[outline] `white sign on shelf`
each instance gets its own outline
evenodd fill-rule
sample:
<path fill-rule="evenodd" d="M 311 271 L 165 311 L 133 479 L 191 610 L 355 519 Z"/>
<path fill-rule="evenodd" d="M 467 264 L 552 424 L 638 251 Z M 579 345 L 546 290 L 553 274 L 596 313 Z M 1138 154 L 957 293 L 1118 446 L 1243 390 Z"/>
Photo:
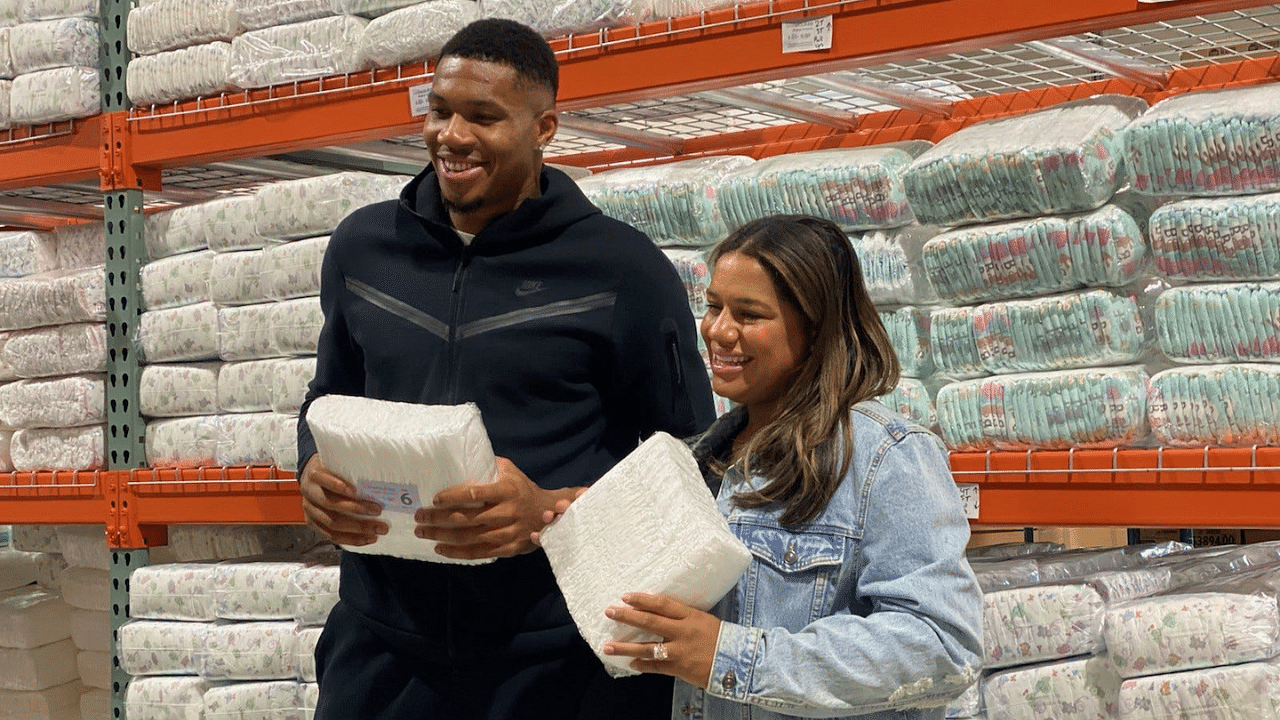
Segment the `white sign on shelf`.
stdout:
<path fill-rule="evenodd" d="M 958 483 L 957 486 L 961 495 L 967 519 L 974 520 L 979 519 L 980 500 L 979 495 L 979 486 L 976 484 L 962 484 Z"/>
<path fill-rule="evenodd" d="M 827 50 L 832 47 L 832 33 L 833 23 L 831 15 L 796 21 L 783 21 L 782 26 L 782 53 L 789 53 L 805 52 Z"/>
<path fill-rule="evenodd" d="M 429 83 L 408 87 L 411 116 L 416 117 L 425 116 L 429 110 L 429 104 L 431 84 Z"/>

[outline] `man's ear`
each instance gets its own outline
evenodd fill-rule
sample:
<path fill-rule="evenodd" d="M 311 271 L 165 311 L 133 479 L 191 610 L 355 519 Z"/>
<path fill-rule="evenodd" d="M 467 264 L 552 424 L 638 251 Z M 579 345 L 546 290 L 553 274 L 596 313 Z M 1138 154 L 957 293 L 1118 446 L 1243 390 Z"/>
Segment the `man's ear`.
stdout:
<path fill-rule="evenodd" d="M 538 143 L 541 148 L 545 149 L 553 140 L 558 128 L 558 112 L 553 108 L 544 111 L 538 118 Z"/>

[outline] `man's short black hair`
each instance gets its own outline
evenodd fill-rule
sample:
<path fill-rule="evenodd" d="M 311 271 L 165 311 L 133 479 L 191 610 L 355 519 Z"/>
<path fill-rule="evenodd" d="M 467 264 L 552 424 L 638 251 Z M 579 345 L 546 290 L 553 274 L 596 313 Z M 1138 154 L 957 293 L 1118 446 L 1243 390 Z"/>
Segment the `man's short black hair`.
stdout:
<path fill-rule="evenodd" d="M 472 22 L 456 33 L 445 45 L 441 51 L 440 58 L 453 57 L 498 63 L 513 68 L 520 79 L 535 87 L 550 90 L 554 99 L 558 90 L 559 74 L 556 58 L 548 43 L 532 29 L 515 21 L 495 18 L 487 18 Z"/>

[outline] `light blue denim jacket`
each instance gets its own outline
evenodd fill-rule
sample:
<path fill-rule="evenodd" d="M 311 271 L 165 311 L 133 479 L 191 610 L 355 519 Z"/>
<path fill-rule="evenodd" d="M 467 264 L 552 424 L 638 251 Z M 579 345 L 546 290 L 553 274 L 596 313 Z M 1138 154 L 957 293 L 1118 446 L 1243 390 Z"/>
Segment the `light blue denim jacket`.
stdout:
<path fill-rule="evenodd" d="M 940 439 L 874 401 L 860 403 L 852 410 L 854 447 L 851 469 L 825 510 L 793 531 L 779 525 L 780 508 L 743 509 L 733 506 L 732 497 L 745 489 L 763 487 L 762 477 L 744 478 L 735 466 L 726 473 L 717 501 L 733 532 L 754 554 L 753 562 L 736 587 L 712 611 L 722 622 L 709 684 L 704 690 L 677 680 L 671 717 L 676 720 L 770 720 L 789 717 L 856 718 L 860 720 L 942 720 L 945 705 L 977 679 L 981 661 L 981 591 L 963 554 L 970 532 Z M 694 445 L 695 456 L 711 480 L 710 459 L 724 456 L 746 421 L 741 407 L 717 421 Z"/>

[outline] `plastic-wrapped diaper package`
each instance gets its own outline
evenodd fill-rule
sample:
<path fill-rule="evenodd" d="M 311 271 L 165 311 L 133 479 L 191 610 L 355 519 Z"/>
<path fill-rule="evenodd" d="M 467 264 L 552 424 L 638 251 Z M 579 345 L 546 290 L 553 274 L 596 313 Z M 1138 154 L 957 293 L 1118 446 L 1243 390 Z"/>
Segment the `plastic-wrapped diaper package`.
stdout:
<path fill-rule="evenodd" d="M 1273 661 L 1210 668 L 1124 680 L 1120 688 L 1118 715 L 1122 720 L 1183 720 L 1189 718 L 1197 720 L 1280 720 L 1280 665 Z"/>
<path fill-rule="evenodd" d="M 430 0 L 395 10 L 371 21 L 359 39 L 357 56 L 364 65 L 379 67 L 391 67 L 436 56 L 451 36 L 466 25 L 480 17 L 480 5 L 473 0 Z"/>
<path fill-rule="evenodd" d="M 88 222 L 59 226 L 52 231 L 55 239 L 58 267 L 67 270 L 81 269 L 104 265 L 105 261 L 105 232 L 102 222 Z"/>
<path fill-rule="evenodd" d="M 163 310 L 144 312 L 139 319 L 137 337 L 139 348 L 146 362 L 150 363 L 210 360 L 219 358 L 219 309 L 210 302 Z"/>
<path fill-rule="evenodd" d="M 95 611 L 72 608 L 70 612 L 70 619 L 71 635 L 74 643 L 78 649 L 102 652 L 111 651 L 111 616 L 108 612 Z"/>
<path fill-rule="evenodd" d="M 0 549 L 0 592 L 5 592 L 35 583 L 38 576 L 37 567 L 40 561 L 40 554 L 15 550 L 6 547 Z"/>
<path fill-rule="evenodd" d="M 110 569 L 110 557 L 106 542 L 105 526 L 100 525 L 63 525 L 58 527 L 57 533 L 60 551 L 69 566 L 81 568 L 94 568 L 105 571 Z"/>
<path fill-rule="evenodd" d="M 279 469 L 292 472 L 297 471 L 298 456 L 297 445 L 297 416 L 289 414 L 274 414 L 272 426 L 271 454 L 273 464 Z"/>
<path fill-rule="evenodd" d="M 60 554 L 50 553 L 41 553 L 36 567 L 37 575 L 36 581 L 38 586 L 61 593 L 62 578 L 67 568 L 66 562 Z"/>
<path fill-rule="evenodd" d="M 0 19 L 0 79 L 9 80 L 15 75 L 10 52 L 10 36 L 12 28 L 6 25 Z M 0 120 L 4 120 L 8 114 L 7 102 L 3 110 L 6 115 L 0 115 Z"/>
<path fill-rule="evenodd" d="M 706 312 L 706 293 L 710 280 L 710 268 L 707 261 L 707 253 L 701 250 L 666 248 L 663 253 L 675 268 L 686 288 L 691 312 L 697 320 Z"/>
<path fill-rule="evenodd" d="M 169 564 L 140 567 L 132 572 L 130 594 L 131 614 L 134 618 L 177 621 L 213 621 L 216 617 L 211 582 L 216 566 L 211 564 L 181 562 Z"/>
<path fill-rule="evenodd" d="M 20 380 L 0 386 L 0 421 L 15 428 L 69 428 L 105 422 L 105 377 L 100 375 L 78 375 L 51 379 Z"/>
<path fill-rule="evenodd" d="M 650 633 L 605 618 L 605 608 L 620 603 L 621 594 L 640 588 L 664 593 L 699 609 L 708 609 L 730 590 L 752 561 L 752 551 L 731 532 L 710 494 L 688 446 L 661 431 L 650 437 L 589 488 L 558 520 L 543 531 L 542 544 L 577 628 L 613 677 L 638 674 L 628 666 L 630 659 L 604 655 L 602 646 L 609 641 L 645 642 L 658 639 Z M 780 552 L 763 537 L 747 535 L 754 550 L 768 556 Z"/>
<path fill-rule="evenodd" d="M 41 588 L 31 586 L 0 593 L 0 647 L 11 648 L 34 648 L 70 637 L 70 608 L 57 594 Z"/>
<path fill-rule="evenodd" d="M 96 17 L 100 10 L 98 3 L 88 0 L 18 0 L 18 16 L 25 22 L 30 22 L 60 18 L 87 17 Z"/>
<path fill-rule="evenodd" d="M 211 301 L 210 277 L 215 255 L 212 251 L 205 250 L 169 256 L 143 265 L 139 272 L 139 280 L 144 310 L 152 311 L 186 306 Z"/>
<path fill-rule="evenodd" d="M 273 412 L 291 415 L 297 415 L 305 398 L 308 387 L 315 374 L 316 364 L 316 357 L 300 357 L 277 361 L 272 367 L 273 375 L 270 393 L 270 408 Z"/>
<path fill-rule="evenodd" d="M 978 371 L 985 373 L 1033 372 L 1130 363 L 1140 360 L 1155 345 L 1147 343 L 1144 323 L 1135 298 L 1102 289 L 1033 299 L 997 302 L 969 308 L 950 308 L 934 313 L 935 320 L 942 313 L 941 331 L 942 342 L 934 341 L 934 359 L 955 365 L 937 364 L 937 373 L 962 377 Z M 972 327 L 969 333 L 962 325 L 966 314 Z M 973 361 L 975 355 L 981 365 L 975 368 Z M 966 347 L 959 346 L 967 340 L 971 344 Z"/>
<path fill-rule="evenodd" d="M 12 82 L 8 80 L 0 80 L 0 129 L 7 128 L 12 125 L 12 119 L 10 109 L 11 106 Z M 4 52 L 4 46 L 0 42 L 0 52 Z M 0 33 L 4 32 L 7 28 L 0 28 Z M 0 38 L 4 38 L 1 33 Z"/>
<path fill-rule="evenodd" d="M 77 679 L 76 655 L 77 651 L 70 637 L 31 649 L 0 648 L 0 690 L 31 691 L 40 691 L 67 683 Z"/>
<path fill-rule="evenodd" d="M 296 23 L 331 16 L 341 12 L 337 0 L 290 0 L 284 3 L 277 0 L 235 0 L 234 6 L 241 27 L 245 30 L 253 30 Z"/>
<path fill-rule="evenodd" d="M 935 402 L 942 434 L 951 450 L 986 450 L 1066 449 L 1071 447 L 1110 448 L 1130 445 L 1143 439 L 1148 431 L 1146 416 L 1147 376 L 1140 366 L 1122 366 L 1113 368 L 1094 368 L 1056 372 L 998 376 L 949 384 L 939 390 Z"/>
<path fill-rule="evenodd" d="M 191 98 L 205 98 L 219 95 L 234 88 L 228 77 L 228 62 L 232 48 L 228 42 L 217 41 L 150 55 L 137 55 L 129 63 L 128 95 L 133 105 L 141 107 L 163 104 Z"/>
<path fill-rule="evenodd" d="M 970 563 L 981 589 L 984 593 L 998 590 L 1025 587 L 1041 583 L 1038 564 L 1033 557 L 1011 557 L 995 559 L 976 559 Z"/>
<path fill-rule="evenodd" d="M 280 354 L 273 340 L 273 328 L 271 324 L 277 303 L 260 303 L 235 307 L 218 308 L 218 356 L 227 361 L 238 361 L 270 358 Z"/>
<path fill-rule="evenodd" d="M 289 553 L 301 553 L 316 545 L 321 539 L 318 534 L 305 526 L 216 525 L 171 526 L 169 537 L 169 547 L 176 557 L 183 562 L 217 559 L 232 559 Z"/>
<path fill-rule="evenodd" d="M 111 679 L 112 654 L 108 652 L 96 651 L 80 651 L 77 656 L 76 665 L 82 684 L 87 687 L 102 689 L 111 689 Z"/>
<path fill-rule="evenodd" d="M 747 172 L 758 164 L 747 156 L 714 156 L 649 167 L 614 170 L 593 175 L 578 182 L 585 195 L 607 215 L 623 221 L 643 231 L 660 246 L 683 245 L 713 245 L 728 233 L 717 202 L 717 188 L 736 173 Z"/>
<path fill-rule="evenodd" d="M 1148 251 L 1136 222 L 1127 212 L 1112 204 L 1087 214 L 1066 217 L 1052 216 L 955 229 L 938 235 L 924 245 L 921 261 L 938 296 L 945 300 L 963 303 L 1045 295 L 1085 287 L 1119 287 L 1138 279 L 1147 265 Z"/>
<path fill-rule="evenodd" d="M 105 718 L 110 715 L 109 704 L 107 712 L 101 715 L 79 715 L 81 694 L 86 688 L 77 680 L 73 680 L 41 691 L 20 691 L 0 690 L 0 717 L 4 720 L 81 720 L 81 718 Z"/>
<path fill-rule="evenodd" d="M 11 534 L 10 547 L 14 550 L 35 553 L 60 553 L 57 537 L 57 526 L 49 524 L 20 524 L 11 526 Z"/>
<path fill-rule="evenodd" d="M 12 333 L 6 332 L 0 332 L 0 382 L 6 382 L 12 380 L 18 379 L 18 375 L 8 363 L 4 356 L 3 349 Z"/>
<path fill-rule="evenodd" d="M 127 28 L 127 45 L 132 52 L 139 55 L 150 55 L 170 50 L 222 40 L 229 41 L 239 31 L 239 22 L 234 2 L 230 0 L 156 0 L 141 4 L 130 12 Z"/>
<path fill-rule="evenodd" d="M 328 235 L 270 246 L 266 249 L 262 266 L 262 290 L 266 297 L 273 300 L 279 300 L 320 295 L 320 272 L 323 259 L 329 240 Z"/>
<path fill-rule="evenodd" d="M 924 244 L 938 233 L 935 228 L 917 225 L 910 225 L 899 229 L 870 231 L 850 238 L 862 272 L 864 283 L 873 302 L 877 304 L 896 304 L 931 303 L 937 301 L 937 294 L 933 289 L 921 261 Z"/>
<path fill-rule="evenodd" d="M 318 564 L 306 566 L 296 571 L 291 578 L 291 585 L 289 589 L 289 602 L 293 619 L 301 625 L 308 626 L 316 626 L 323 625 L 333 607 L 338 601 L 340 570 L 338 565 Z"/>
<path fill-rule="evenodd" d="M 1258 445 L 1280 445 L 1280 364 L 1239 364 L 1183 367 L 1164 371 L 1152 376 L 1148 398 L 1149 418 L 1153 434 L 1162 445 L 1188 447 L 1218 446 L 1247 447 Z"/>
<path fill-rule="evenodd" d="M 92 470 L 105 466 L 105 433 L 101 425 L 83 427 L 65 428 L 37 428 L 18 430 L 13 436 L 10 451 L 14 467 L 18 471 L 63 470 Z"/>
<path fill-rule="evenodd" d="M 1181 363 L 1280 361 L 1280 327 L 1275 320 L 1280 317 L 1280 282 L 1194 285 L 1170 288 L 1159 295 L 1155 303 L 1155 324 L 1161 350 L 1172 360 Z"/>
<path fill-rule="evenodd" d="M 61 575 L 61 591 L 64 602 L 76 608 L 101 612 L 110 610 L 110 585 L 108 571 L 97 568 L 70 566 Z"/>
<path fill-rule="evenodd" d="M 1181 559 L 1183 553 L 1191 548 L 1187 545 L 1178 541 L 1143 545 L 1096 548 L 1084 548 L 1036 556 L 1042 582 L 1052 582 L 1084 579 L 1103 572 L 1141 567 L 1154 562 L 1162 562 L 1167 558 Z"/>
<path fill-rule="evenodd" d="M 1280 591 L 1280 567 L 1272 564 L 1225 573 L 1198 585 L 1172 589 L 1164 594 L 1123 603 L 1107 610 L 1104 634 L 1107 651 L 1120 674 L 1126 678 L 1262 660 L 1280 655 L 1280 616 L 1277 612 L 1277 596 Z"/>
<path fill-rule="evenodd" d="M 225 413 L 259 413 L 271 410 L 272 391 L 276 375 L 276 365 L 283 361 L 274 359 L 225 363 L 218 372 L 217 385 L 217 402 L 219 411 Z"/>
<path fill-rule="evenodd" d="M 209 299 L 219 306 L 231 306 L 246 305 L 265 302 L 269 299 L 262 282 L 264 250 L 246 250 L 248 251 L 216 253 L 211 263 L 209 281 Z"/>
<path fill-rule="evenodd" d="M 274 442 L 275 414 L 269 412 L 222 415 L 219 421 L 219 438 L 215 449 L 214 464 L 221 467 L 227 467 L 249 465 L 271 465 L 274 461 Z"/>
<path fill-rule="evenodd" d="M 218 618 L 233 620 L 276 620 L 291 619 L 293 614 L 289 599 L 289 591 L 293 577 L 303 567 L 303 563 L 294 561 L 261 560 L 257 561 L 229 561 L 215 565 L 210 576 L 210 593 L 214 602 L 215 613 Z"/>
<path fill-rule="evenodd" d="M 880 402 L 912 421 L 927 428 L 937 427 L 937 417 L 931 393 L 921 381 L 915 378 L 903 377 L 893 391 L 880 398 Z"/>
<path fill-rule="evenodd" d="M 931 312 L 928 308 L 902 307 L 891 310 L 880 310 L 879 315 L 900 363 L 902 376 L 909 378 L 926 378 L 933 374 L 934 368 L 930 352 L 929 329 Z"/>
<path fill-rule="evenodd" d="M 636 24 L 649 18 L 648 0 L 587 0 L 583 2 L 564 2 L 560 0 L 486 0 L 483 8 L 485 16 L 514 20 L 530 27 L 547 38 L 578 32 L 588 32 L 607 27 Z"/>
<path fill-rule="evenodd" d="M 125 715 L 130 720 L 202 720 L 204 713 L 204 703 L 203 696 L 212 684 L 203 678 L 191 676 L 173 677 L 141 677 L 132 679 L 127 686 L 125 698 Z"/>
<path fill-rule="evenodd" d="M 269 240 L 257 232 L 256 218 L 260 210 L 256 195 L 236 195 L 217 199 L 197 206 L 200 216 L 199 233 L 203 242 L 208 248 L 217 252 L 258 249 L 267 245 Z"/>
<path fill-rule="evenodd" d="M 60 270 L 17 279 L 0 280 L 0 330 L 12 330 L 84 322 L 102 322 L 106 317 L 105 274 L 101 267 L 79 270 Z"/>
<path fill-rule="evenodd" d="M 11 56 L 15 77 L 42 70 L 69 66 L 96 67 L 99 63 L 99 31 L 97 18 L 78 17 L 23 23 L 12 28 L 9 35 Z"/>
<path fill-rule="evenodd" d="M 298 629 L 295 639 L 295 665 L 297 669 L 299 679 L 308 682 L 316 682 L 315 650 L 320 635 L 323 631 L 323 627 L 307 627 Z"/>
<path fill-rule="evenodd" d="M 1232 281 L 1273 279 L 1280 275 L 1280 192 L 1262 195 L 1222 198 L 1193 198 L 1163 205 L 1152 214 L 1149 225 L 1150 243 L 1157 270 L 1170 279 L 1192 281 Z"/>
<path fill-rule="evenodd" d="M 1100 652 L 1103 648 L 1102 641 L 1104 602 L 1094 588 L 1084 583 L 1041 585 L 992 591 L 983 595 L 983 623 L 985 656 L 984 667 L 992 669 Z M 993 708 L 988 702 L 988 713 Z"/>
<path fill-rule="evenodd" d="M 9 108 L 10 122 L 15 125 L 36 125 L 92 116 L 101 112 L 99 72 L 91 67 L 73 66 L 43 70 L 20 75 L 15 78 L 10 89 Z"/>
<path fill-rule="evenodd" d="M 1167 565 L 1103 571 L 1087 577 L 1086 581 L 1096 589 L 1108 607 L 1133 599 L 1150 596 L 1169 589 L 1172 581 L 1172 571 Z"/>
<path fill-rule="evenodd" d="M 15 332 L 10 335 L 0 350 L 13 373 L 23 378 L 35 378 L 105 372 L 107 368 L 106 329 L 104 324 L 77 323 Z"/>
<path fill-rule="evenodd" d="M 982 712 L 981 680 L 970 686 L 964 693 L 946 706 L 945 716 L 948 720 L 973 718 Z"/>
<path fill-rule="evenodd" d="M 275 302 L 270 308 L 270 333 L 272 346 L 280 355 L 314 355 L 317 351 L 320 333 L 324 323 L 324 317 L 318 296 Z"/>
<path fill-rule="evenodd" d="M 238 87 L 255 88 L 288 83 L 331 75 L 342 75 L 367 69 L 367 65 L 358 57 L 357 46 L 369 20 L 347 15 L 340 15 L 275 27 L 266 28 L 245 33 L 233 38 L 229 66 L 229 80 Z"/>
<path fill-rule="evenodd" d="M 221 420 L 215 416 L 195 416 L 151 421 L 146 424 L 145 441 L 147 465 L 151 467 L 182 467 L 213 466 L 221 432 Z"/>
<path fill-rule="evenodd" d="M 218 412 L 218 376 L 221 365 L 217 363 L 195 363 L 191 364 L 169 364 L 143 365 L 139 382 L 139 404 L 142 415 L 149 418 L 212 415 Z"/>
<path fill-rule="evenodd" d="M 294 635 L 297 625 L 291 622 L 238 622 L 211 626 L 203 633 L 204 645 L 196 651 L 199 675 L 212 680 L 254 680 L 291 679 L 296 677 L 294 646 Z"/>
<path fill-rule="evenodd" d="M 1121 679 L 1110 666 L 1105 656 L 1093 656 L 1011 669 L 992 674 L 982 684 L 987 717 L 991 720 L 1041 720 L 1048 717 L 1057 720 L 1111 720 L 1116 717 Z"/>
<path fill-rule="evenodd" d="M 1105 96 L 1078 102 L 1067 103 L 1035 112 L 976 124 L 952 134 L 913 161 L 901 178 L 912 207 L 922 223 L 950 225 L 1091 210 L 1105 204 L 1126 180 L 1124 160 L 1124 128 L 1146 105 L 1140 98 Z"/>
<path fill-rule="evenodd" d="M 298 685 L 295 681 L 274 681 L 270 682 L 235 683 L 211 688 L 204 694 L 204 720 L 301 720 L 302 715 L 301 700 Z"/>
<path fill-rule="evenodd" d="M 989 373 L 978 351 L 977 334 L 973 321 L 974 309 L 967 307 L 935 308 L 932 312 L 930 323 L 930 346 L 935 372 L 939 375 L 957 379 L 980 377 Z"/>
<path fill-rule="evenodd" d="M 314 401 L 308 408 L 307 419 L 324 466 L 353 485 L 361 497 L 384 506 L 380 519 L 389 525 L 389 532 L 370 545 L 346 547 L 347 551 L 462 564 L 481 564 L 492 560 L 457 560 L 436 554 L 433 544 L 415 536 L 414 513 L 441 491 L 461 484 L 483 484 L 491 481 L 496 471 L 496 461 L 478 409 L 474 404 L 452 406 L 418 405 L 328 394 Z"/>
<path fill-rule="evenodd" d="M 351 212 L 368 204 L 398 198 L 400 190 L 410 178 L 398 175 L 384 175 L 361 172 L 344 172 L 334 174 L 285 181 L 262 186 L 255 195 L 257 205 L 254 218 L 258 235 L 283 240 L 327 235 Z"/>
<path fill-rule="evenodd" d="M 907 225 L 915 219 L 903 188 L 902 174 L 913 159 L 911 153 L 900 147 L 887 146 L 813 151 L 771 157 L 726 175 L 720 185 L 717 198 L 725 224 L 732 230 L 751 220 L 778 213 L 803 213 L 825 218 L 846 229 L 887 229 Z"/>
<path fill-rule="evenodd" d="M 203 225 L 204 205 L 189 205 L 147 215 L 144 221 L 144 239 L 148 258 L 153 261 L 172 256 L 207 249 Z"/>
<path fill-rule="evenodd" d="M 27 231 L 20 232 L 0 232 L 0 277 L 20 277 L 58 269 L 55 237 L 50 233 Z"/>
<path fill-rule="evenodd" d="M 317 683 L 304 682 L 299 684 L 299 693 L 302 700 L 303 710 L 303 720 L 313 720 L 319 697 L 319 689 Z"/>
<path fill-rule="evenodd" d="M 1127 157 L 1133 187 L 1140 193 L 1159 196 L 1183 194 L 1204 195 L 1240 195 L 1280 189 L 1280 152 L 1276 152 L 1280 133 L 1273 120 L 1280 111 L 1280 99 L 1275 96 L 1274 87 L 1262 85 L 1248 88 L 1181 94 L 1160 102 L 1131 124 L 1126 135 Z"/>

